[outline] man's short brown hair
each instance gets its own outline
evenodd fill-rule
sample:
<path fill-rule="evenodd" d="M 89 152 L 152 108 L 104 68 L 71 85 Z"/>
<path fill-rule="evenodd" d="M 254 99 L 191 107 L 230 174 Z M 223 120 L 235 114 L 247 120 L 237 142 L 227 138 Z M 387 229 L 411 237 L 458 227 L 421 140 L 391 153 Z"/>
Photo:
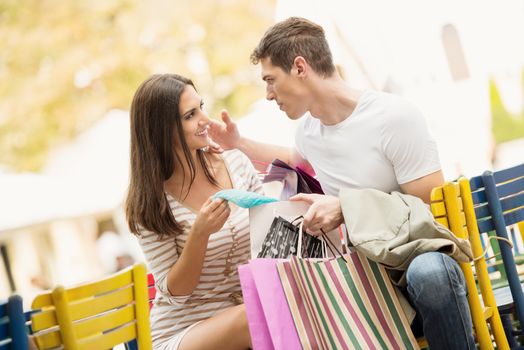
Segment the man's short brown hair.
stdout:
<path fill-rule="evenodd" d="M 300 56 L 304 57 L 310 66 L 319 74 L 325 77 L 331 76 L 335 71 L 331 52 L 325 36 L 323 28 L 315 23 L 303 18 L 297 17 L 291 17 L 274 25 L 268 29 L 250 57 L 253 64 L 258 64 L 261 59 L 269 57 L 273 65 L 282 68 L 285 72 L 290 73 L 295 57 Z"/>

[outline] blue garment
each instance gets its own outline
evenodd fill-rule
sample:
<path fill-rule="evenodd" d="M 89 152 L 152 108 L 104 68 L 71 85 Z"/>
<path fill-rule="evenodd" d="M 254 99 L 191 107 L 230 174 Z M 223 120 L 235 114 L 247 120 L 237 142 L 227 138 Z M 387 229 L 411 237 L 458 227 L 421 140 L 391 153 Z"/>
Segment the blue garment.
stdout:
<path fill-rule="evenodd" d="M 251 208 L 260 205 L 278 201 L 277 199 L 269 197 L 264 196 L 254 192 L 250 192 L 242 190 L 234 189 L 230 189 L 224 190 L 218 192 L 213 195 L 213 200 L 217 198 L 221 198 L 234 203 L 240 207 L 245 208 Z"/>
<path fill-rule="evenodd" d="M 430 252 L 419 255 L 411 262 L 407 271 L 407 288 L 408 298 L 418 313 L 412 328 L 417 327 L 417 321 L 421 321 L 424 335 L 431 350 L 450 349 L 476 349 L 472 328 L 472 323 L 470 311 L 467 299 L 467 291 L 464 276 L 457 262 L 448 256 L 439 252 Z"/>

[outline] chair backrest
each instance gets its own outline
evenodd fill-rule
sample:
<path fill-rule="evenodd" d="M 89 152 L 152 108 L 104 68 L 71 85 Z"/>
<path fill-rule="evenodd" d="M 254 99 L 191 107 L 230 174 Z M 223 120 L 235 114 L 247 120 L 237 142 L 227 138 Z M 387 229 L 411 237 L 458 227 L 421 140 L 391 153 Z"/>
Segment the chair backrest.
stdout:
<path fill-rule="evenodd" d="M 500 230 L 504 227 L 524 221 L 524 163 L 517 166 L 495 172 L 486 171 L 480 176 L 475 177 L 470 180 L 473 201 L 479 229 L 480 233 L 496 230 L 498 225 Z"/>
<path fill-rule="evenodd" d="M 470 180 L 473 200 L 480 233 L 487 232 L 490 237 L 496 235 L 511 239 L 514 243 L 514 254 L 519 256 L 519 250 L 514 231 L 507 232 L 505 227 L 524 220 L 524 163 L 515 167 L 502 170 L 493 173 L 487 172 L 480 176 L 475 177 Z M 506 270 L 502 264 L 503 261 L 498 243 L 492 242 L 492 247 L 497 263 L 495 266 L 500 274 L 500 280 L 497 284 L 508 285 L 508 279 Z M 499 227 L 498 234 L 495 234 L 496 228 L 496 223 Z"/>
<path fill-rule="evenodd" d="M 457 237 L 469 240 L 472 248 L 473 255 L 479 257 L 475 262 L 475 270 L 484 304 L 484 308 L 479 300 L 475 278 L 471 265 L 467 263 L 461 263 L 460 265 L 465 277 L 468 291 L 468 301 L 478 341 L 481 349 L 489 349 L 493 348 L 490 334 L 486 322 L 485 314 L 491 314 L 489 320 L 494 338 L 498 348 L 509 348 L 493 293 L 485 258 L 482 253 L 482 246 L 478 230 L 469 188 L 469 181 L 463 177 L 457 184 L 448 182 L 443 186 L 432 190 L 430 208 L 436 220 L 444 226 L 450 229 Z"/>
<path fill-rule="evenodd" d="M 154 277 L 152 273 L 148 273 L 147 276 L 148 299 L 149 306 L 149 310 L 151 310 L 156 294 L 156 290 Z M 126 345 L 127 350 L 137 350 L 138 346 L 136 340 L 129 341 Z"/>
<path fill-rule="evenodd" d="M 88 349 L 106 349 L 136 339 L 139 349 L 152 349 L 149 320 L 146 270 L 144 264 L 137 264 L 104 279 L 70 288 L 58 287 L 49 292 L 37 296 L 32 303 L 32 308 L 38 310 L 31 315 L 33 334 L 40 350 L 49 349 L 63 345 L 67 350 Z"/>
<path fill-rule="evenodd" d="M 460 195 L 460 189 L 457 183 L 446 182 L 445 185 L 433 189 L 431 193 L 431 201 L 430 206 L 432 213 L 436 220 L 438 222 L 449 229 L 458 237 L 465 239 L 467 239 L 469 234 L 466 224 L 466 219 Z"/>
<path fill-rule="evenodd" d="M 487 171 L 480 176 L 475 177 L 470 180 L 472 195 L 479 232 L 485 232 L 495 230 L 496 236 L 505 240 L 509 241 L 507 226 L 517 223 L 524 220 L 524 163 L 514 167 L 495 172 Z M 512 249 L 508 244 L 502 243 L 499 246 L 508 282 L 518 318 L 521 324 L 524 324 L 524 294 L 522 290 L 519 277 L 514 258 Z"/>
<path fill-rule="evenodd" d="M 28 340 L 27 329 L 25 323 L 25 317 L 23 312 L 22 299 L 19 295 L 13 295 L 8 298 L 8 300 L 0 303 L 0 350 L 28 349 Z"/>

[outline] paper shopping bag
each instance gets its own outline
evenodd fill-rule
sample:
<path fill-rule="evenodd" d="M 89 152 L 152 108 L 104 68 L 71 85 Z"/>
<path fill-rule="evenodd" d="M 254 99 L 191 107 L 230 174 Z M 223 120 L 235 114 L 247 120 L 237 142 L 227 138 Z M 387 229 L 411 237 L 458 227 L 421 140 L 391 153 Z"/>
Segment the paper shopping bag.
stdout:
<path fill-rule="evenodd" d="M 244 303 L 251 337 L 251 341 L 254 349 L 269 350 L 274 348 L 274 346 L 270 336 L 267 324 L 256 286 L 253 276 L 253 273 L 249 267 L 249 265 L 241 265 L 238 269 Z"/>
<path fill-rule="evenodd" d="M 270 165 L 267 173 L 263 180 L 264 183 L 275 181 L 279 181 L 283 183 L 283 187 L 280 198 L 282 200 L 287 200 L 292 196 L 298 193 L 312 193 L 323 194 L 323 193 L 320 183 L 311 175 L 299 167 L 295 168 L 278 159 L 274 159 Z"/>
<path fill-rule="evenodd" d="M 356 252 L 346 255 L 346 262 L 342 258 L 317 260 L 293 257 L 288 261 L 280 261 L 276 265 L 297 332 L 303 349 L 419 349 L 392 285 L 384 268 Z"/>
<path fill-rule="evenodd" d="M 298 336 L 287 302 L 276 267 L 277 259 L 255 259 L 246 264 L 239 267 L 239 273 L 243 296 L 253 348 L 254 350 L 284 349 L 299 349 L 301 348 Z"/>

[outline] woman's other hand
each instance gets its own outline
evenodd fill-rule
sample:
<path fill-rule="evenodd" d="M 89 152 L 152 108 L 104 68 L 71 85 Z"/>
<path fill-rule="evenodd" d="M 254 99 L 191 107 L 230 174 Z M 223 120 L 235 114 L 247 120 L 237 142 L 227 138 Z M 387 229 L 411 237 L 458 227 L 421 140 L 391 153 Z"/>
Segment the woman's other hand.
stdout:
<path fill-rule="evenodd" d="M 230 215 L 230 208 L 226 200 L 219 198 L 213 200 L 211 196 L 202 206 L 196 218 L 192 228 L 193 234 L 205 235 L 209 236 L 211 234 L 220 230 Z"/>

